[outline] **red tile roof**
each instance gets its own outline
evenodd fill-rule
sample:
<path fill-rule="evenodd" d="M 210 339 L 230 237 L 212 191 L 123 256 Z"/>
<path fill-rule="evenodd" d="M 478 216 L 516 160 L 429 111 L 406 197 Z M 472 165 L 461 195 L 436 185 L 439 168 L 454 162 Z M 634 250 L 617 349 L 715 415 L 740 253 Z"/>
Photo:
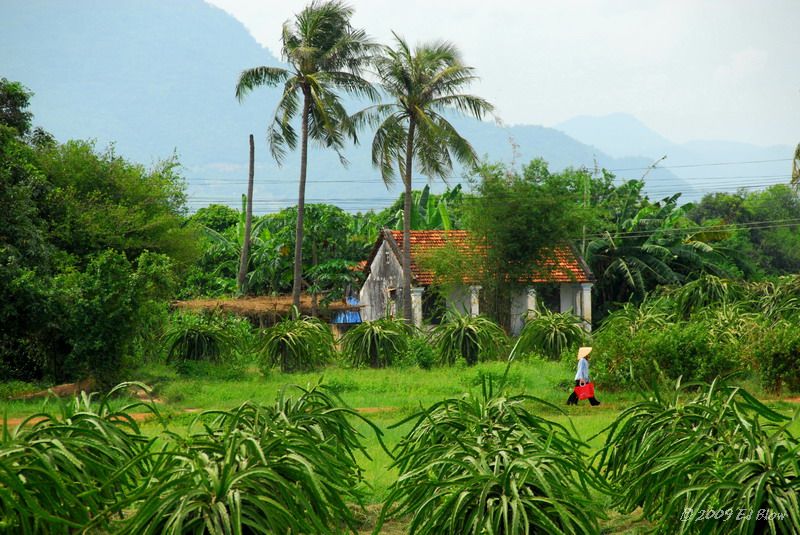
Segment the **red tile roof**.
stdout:
<path fill-rule="evenodd" d="M 427 286 L 433 282 L 434 275 L 432 271 L 421 268 L 416 261 L 420 256 L 442 248 L 447 244 L 466 255 L 481 254 L 484 247 L 475 243 L 468 231 L 460 230 L 449 231 L 433 230 L 431 231 L 412 231 L 410 237 L 412 257 L 411 274 L 419 285 Z M 532 273 L 529 282 L 534 283 L 577 283 L 590 282 L 595 279 L 588 267 L 570 245 L 554 247 L 541 263 L 539 269 Z M 401 254 L 403 245 L 402 231 L 391 230 L 380 235 L 373 253 L 373 257 L 381 241 L 389 237 L 395 242 L 397 254 Z M 476 272 L 470 282 L 475 282 L 479 279 L 478 275 L 479 264 L 476 262 Z M 371 258 L 367 265 L 371 265 Z"/>

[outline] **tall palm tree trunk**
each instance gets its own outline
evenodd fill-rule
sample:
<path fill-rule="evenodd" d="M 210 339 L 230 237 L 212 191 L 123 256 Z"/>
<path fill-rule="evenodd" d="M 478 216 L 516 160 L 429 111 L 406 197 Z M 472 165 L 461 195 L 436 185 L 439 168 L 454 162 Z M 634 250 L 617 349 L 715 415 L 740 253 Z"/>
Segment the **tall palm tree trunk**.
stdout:
<path fill-rule="evenodd" d="M 403 246 L 403 255 L 402 259 L 403 269 L 403 286 L 402 290 L 403 310 L 404 319 L 410 324 L 414 321 L 412 317 L 411 288 L 411 251 L 410 240 L 411 222 L 412 188 L 413 145 L 415 130 L 415 124 L 413 116 L 409 120 L 408 136 L 407 139 L 404 184 L 405 188 L 404 199 Z"/>
<path fill-rule="evenodd" d="M 244 237 L 240 259 L 240 265 L 237 280 L 237 289 L 240 294 L 244 293 L 246 279 L 248 266 L 249 251 L 251 243 L 252 213 L 253 190 L 254 176 L 254 137 L 250 133 L 249 140 L 249 171 L 246 210 Z"/>
<path fill-rule="evenodd" d="M 301 161 L 297 213 L 296 236 L 294 263 L 293 291 L 292 292 L 293 304 L 299 311 L 302 285 L 302 248 L 305 192 L 307 169 L 308 128 L 311 100 L 310 87 L 303 85 L 303 92 L 304 96 L 303 105 L 302 120 L 301 143 Z"/>

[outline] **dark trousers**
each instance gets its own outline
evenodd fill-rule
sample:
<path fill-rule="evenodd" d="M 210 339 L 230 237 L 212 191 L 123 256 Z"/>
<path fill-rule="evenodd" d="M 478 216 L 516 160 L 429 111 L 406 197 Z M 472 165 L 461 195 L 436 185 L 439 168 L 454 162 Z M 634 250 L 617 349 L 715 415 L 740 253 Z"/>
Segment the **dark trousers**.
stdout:
<path fill-rule="evenodd" d="M 568 405 L 577 405 L 579 400 L 576 393 L 573 391 L 570 395 L 566 403 Z M 601 403 L 594 397 L 588 399 L 591 406 L 596 406 Z M 576 379 L 575 386 L 580 386 L 580 381 Z"/>

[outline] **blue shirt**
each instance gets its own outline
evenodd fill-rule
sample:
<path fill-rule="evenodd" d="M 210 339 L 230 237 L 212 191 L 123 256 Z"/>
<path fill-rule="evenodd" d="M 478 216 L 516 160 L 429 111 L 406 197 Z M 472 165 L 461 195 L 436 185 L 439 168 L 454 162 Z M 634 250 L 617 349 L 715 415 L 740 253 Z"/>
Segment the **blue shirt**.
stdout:
<path fill-rule="evenodd" d="M 576 375 L 574 380 L 581 380 L 579 381 L 589 382 L 589 361 L 585 358 L 581 358 L 578 362 L 578 366 Z"/>

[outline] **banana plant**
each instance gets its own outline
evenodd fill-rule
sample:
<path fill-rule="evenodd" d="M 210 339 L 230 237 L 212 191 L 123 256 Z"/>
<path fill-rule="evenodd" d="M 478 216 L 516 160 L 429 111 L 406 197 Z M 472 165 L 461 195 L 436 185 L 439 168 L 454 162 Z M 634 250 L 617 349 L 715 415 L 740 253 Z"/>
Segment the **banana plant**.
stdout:
<path fill-rule="evenodd" d="M 452 223 L 449 210 L 449 206 L 461 196 L 462 187 L 459 183 L 452 189 L 448 189 L 440 195 L 430 194 L 430 186 L 426 185 L 421 191 L 414 191 L 412 195 L 411 230 L 452 230 Z M 403 228 L 403 210 L 401 209 L 390 219 L 389 226 L 399 230 Z"/>

